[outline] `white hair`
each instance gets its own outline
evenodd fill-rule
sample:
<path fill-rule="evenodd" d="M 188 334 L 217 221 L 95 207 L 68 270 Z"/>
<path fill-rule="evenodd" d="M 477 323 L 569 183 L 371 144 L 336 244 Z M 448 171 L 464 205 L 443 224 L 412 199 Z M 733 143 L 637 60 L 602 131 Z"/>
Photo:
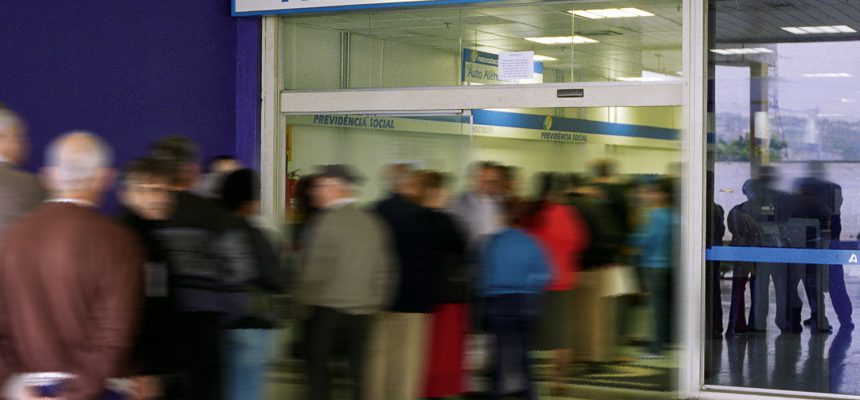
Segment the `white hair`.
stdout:
<path fill-rule="evenodd" d="M 22 119 L 15 113 L 10 110 L 0 107 L 0 127 L 7 126 L 11 126 L 17 129 L 18 133 L 23 133 L 26 131 L 26 127 Z M 4 135 L 6 131 L 0 130 L 0 135 Z"/>
<path fill-rule="evenodd" d="M 93 133 L 82 131 L 73 131 L 56 138 L 48 147 L 46 156 L 48 164 L 54 172 L 52 176 L 53 189 L 60 192 L 67 191 L 88 190 L 93 189 L 93 181 L 101 170 L 109 166 L 112 162 L 112 150 L 104 141 Z"/>

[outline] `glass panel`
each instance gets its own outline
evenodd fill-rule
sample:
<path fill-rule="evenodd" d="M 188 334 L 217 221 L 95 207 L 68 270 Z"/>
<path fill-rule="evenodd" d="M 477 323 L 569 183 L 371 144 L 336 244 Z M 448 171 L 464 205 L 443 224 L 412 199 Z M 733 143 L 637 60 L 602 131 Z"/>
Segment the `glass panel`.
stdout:
<path fill-rule="evenodd" d="M 610 81 L 655 81 L 678 80 L 681 69 L 681 1 L 677 0 L 615 1 L 518 3 L 514 2 L 492 2 L 443 7 L 347 12 L 324 15 L 284 17 L 285 90 L 294 90 L 435 86 Z M 499 66 L 500 54 L 510 52 L 534 52 L 531 78 L 506 78 Z"/>
<path fill-rule="evenodd" d="M 831 0 L 808 2 L 745 1 L 745 2 L 711 1 L 710 8 L 709 72 L 712 82 L 709 95 L 708 190 L 708 327 L 711 339 L 706 350 L 706 383 L 715 385 L 860 395 L 860 387 L 851 378 L 858 368 L 845 360 L 857 350 L 852 344 L 854 321 L 851 304 L 857 304 L 859 277 L 856 263 L 860 225 L 860 186 L 856 185 L 860 164 L 860 110 L 855 103 L 860 99 L 860 4 Z"/>
<path fill-rule="evenodd" d="M 496 202 L 509 198 L 521 199 L 526 216 L 518 224 L 531 228 L 542 197 L 540 173 L 557 173 L 561 178 L 551 202 L 570 206 L 579 217 L 578 237 L 590 236 L 589 244 L 579 248 L 571 265 L 553 265 L 553 276 L 560 276 L 562 270 L 573 270 L 570 283 L 553 288 L 565 295 L 554 297 L 539 308 L 536 350 L 531 354 L 537 381 L 544 387 L 560 383 L 570 393 L 584 385 L 610 399 L 621 388 L 635 398 L 648 398 L 671 389 L 678 363 L 672 335 L 672 312 L 674 260 L 672 248 L 674 214 L 670 196 L 660 190 L 671 191 L 673 181 L 680 154 L 681 107 L 606 107 L 472 110 L 462 115 L 287 115 L 289 168 L 295 178 L 313 172 L 316 164 L 349 163 L 366 178 L 360 189 L 360 201 L 369 207 L 385 197 L 390 189 L 381 173 L 387 164 L 400 163 L 445 172 L 454 178 L 449 188 L 459 195 L 479 192 L 485 200 Z M 506 168 L 495 179 L 470 179 L 471 164 L 486 160 Z M 551 350 L 570 349 L 570 362 L 555 363 L 563 354 Z M 302 340 L 301 325 L 294 325 L 294 336 Z M 469 351 L 487 350 L 470 341 Z M 293 212 L 294 223 L 303 221 L 301 213 Z M 463 229 L 471 233 L 472 225 L 464 222 Z M 439 329 L 457 329 L 444 323 Z M 470 333 L 480 332 L 476 327 L 467 327 Z M 454 342 L 467 340 L 455 335 Z M 483 189 L 476 181 L 488 183 Z M 309 348 L 298 344 L 294 349 Z"/>

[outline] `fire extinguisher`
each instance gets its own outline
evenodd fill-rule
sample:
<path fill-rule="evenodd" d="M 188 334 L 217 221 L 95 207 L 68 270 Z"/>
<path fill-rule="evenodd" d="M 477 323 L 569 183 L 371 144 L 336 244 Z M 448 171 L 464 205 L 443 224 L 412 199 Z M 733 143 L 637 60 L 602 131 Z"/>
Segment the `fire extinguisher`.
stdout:
<path fill-rule="evenodd" d="M 285 205 L 286 209 L 285 215 L 290 216 L 290 219 L 294 219 L 295 216 L 293 215 L 296 207 L 296 202 L 297 188 L 300 177 L 299 173 L 300 169 L 289 172 L 288 171 L 286 183 L 286 198 Z"/>

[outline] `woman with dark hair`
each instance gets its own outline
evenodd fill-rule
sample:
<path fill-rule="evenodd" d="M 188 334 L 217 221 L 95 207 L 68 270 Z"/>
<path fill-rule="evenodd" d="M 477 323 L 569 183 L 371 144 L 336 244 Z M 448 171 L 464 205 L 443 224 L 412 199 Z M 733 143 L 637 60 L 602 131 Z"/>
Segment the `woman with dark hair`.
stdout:
<path fill-rule="evenodd" d="M 428 221 L 431 238 L 428 245 L 433 246 L 432 251 L 433 264 L 436 269 L 434 291 L 437 295 L 436 304 L 430 323 L 430 337 L 422 398 L 439 398 L 456 397 L 465 392 L 464 381 L 464 363 L 465 343 L 469 320 L 467 304 L 472 295 L 468 269 L 464 262 L 467 244 L 465 236 L 458 228 L 452 217 L 445 211 L 448 206 L 450 193 L 447 187 L 448 178 L 444 174 L 433 171 L 423 171 L 418 174 L 418 200 L 422 206 L 430 210 Z"/>
<path fill-rule="evenodd" d="M 534 400 L 538 398 L 534 387 L 532 370 L 528 354 L 531 348 L 535 322 L 539 311 L 539 296 L 550 280 L 550 268 L 547 262 L 548 257 L 538 242 L 530 235 L 515 226 L 519 215 L 519 202 L 508 198 L 501 208 L 501 231 L 489 238 L 481 257 L 480 296 L 484 299 L 486 327 L 494 337 L 493 366 L 491 373 L 492 382 L 490 399 L 505 399 L 504 378 L 512 370 L 521 370 L 525 376 L 525 386 L 523 390 L 523 399 Z M 505 364 L 514 360 L 520 365 L 515 367 Z"/>
<path fill-rule="evenodd" d="M 571 293 L 578 283 L 581 266 L 581 253 L 587 248 L 589 241 L 588 227 L 576 209 L 565 204 L 565 180 L 560 174 L 544 173 L 539 176 L 537 197 L 524 221 L 525 227 L 540 243 L 548 255 L 553 277 L 544 294 L 539 330 L 538 349 L 552 352 L 552 366 L 550 382 L 552 393 L 561 394 L 563 381 L 571 358 L 572 346 L 572 316 L 570 315 Z"/>

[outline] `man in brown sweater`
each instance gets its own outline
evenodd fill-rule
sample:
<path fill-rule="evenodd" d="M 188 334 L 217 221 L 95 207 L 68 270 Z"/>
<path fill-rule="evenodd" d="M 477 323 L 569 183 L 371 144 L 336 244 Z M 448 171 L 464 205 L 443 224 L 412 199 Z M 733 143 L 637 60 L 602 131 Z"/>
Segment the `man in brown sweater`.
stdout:
<path fill-rule="evenodd" d="M 137 241 L 129 231 L 97 213 L 96 206 L 114 178 L 110 167 L 110 149 L 96 136 L 86 133 L 70 133 L 55 140 L 49 148 L 47 174 L 51 196 L 41 207 L 9 228 L 6 238 L 0 246 L 0 384 L 6 383 L 5 399 L 17 399 L 50 395 L 67 400 L 99 399 L 108 378 L 121 376 L 130 349 L 142 298 L 143 258 Z M 39 379 L 39 373 L 62 373 L 53 379 Z"/>

